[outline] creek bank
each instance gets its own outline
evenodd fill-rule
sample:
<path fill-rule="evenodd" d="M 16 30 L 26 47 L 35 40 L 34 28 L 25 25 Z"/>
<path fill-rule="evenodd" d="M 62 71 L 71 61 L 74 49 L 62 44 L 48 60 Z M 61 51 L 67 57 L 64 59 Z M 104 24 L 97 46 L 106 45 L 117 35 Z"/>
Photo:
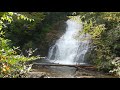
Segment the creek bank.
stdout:
<path fill-rule="evenodd" d="M 77 67 L 62 66 L 48 66 L 36 64 L 34 65 L 32 65 L 32 70 L 28 73 L 27 78 L 118 78 L 114 76 L 109 74 L 110 73 L 105 73 L 101 71 L 98 71 L 97 68 L 93 67 L 91 67 L 93 68 L 89 67 L 85 68 L 87 67 L 81 67 L 83 68 L 79 67 L 75 68 Z M 42 63 L 48 63 L 48 64 L 51 62 L 47 62 L 49 61 L 42 58 L 41 59 L 33 60 L 34 61 L 30 61 L 26 64 Z"/>
<path fill-rule="evenodd" d="M 73 67 L 61 66 L 63 67 L 57 66 L 58 67 L 54 66 L 46 66 L 34 65 L 36 66 L 32 67 L 32 71 L 28 73 L 27 77 L 30 78 L 117 78 L 117 77 L 110 75 L 107 73 L 99 72 L 95 69 L 87 68 L 88 69 L 81 68 L 75 69 L 77 68 Z"/>

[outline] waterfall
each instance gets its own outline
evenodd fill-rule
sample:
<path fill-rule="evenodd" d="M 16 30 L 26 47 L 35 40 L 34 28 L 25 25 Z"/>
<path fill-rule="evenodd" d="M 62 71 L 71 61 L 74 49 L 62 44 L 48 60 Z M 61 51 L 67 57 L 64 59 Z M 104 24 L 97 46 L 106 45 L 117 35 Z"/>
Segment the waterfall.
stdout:
<path fill-rule="evenodd" d="M 80 20 L 79 17 L 75 16 L 74 18 L 77 18 L 77 20 L 71 19 L 69 19 L 65 22 L 67 23 L 66 32 L 56 41 L 55 45 L 51 46 L 53 47 L 50 47 L 48 54 L 48 60 L 51 62 L 62 64 L 75 64 L 80 63 L 80 64 L 84 63 L 84 57 L 87 51 L 88 51 L 89 45 L 89 41 L 91 40 L 86 39 L 84 39 L 88 37 L 89 39 L 89 35 L 87 34 L 81 34 L 79 35 L 79 34 L 83 29 L 82 30 L 83 26 L 81 22 L 77 22 Z M 79 36 L 79 39 L 75 38 L 78 34 Z"/>

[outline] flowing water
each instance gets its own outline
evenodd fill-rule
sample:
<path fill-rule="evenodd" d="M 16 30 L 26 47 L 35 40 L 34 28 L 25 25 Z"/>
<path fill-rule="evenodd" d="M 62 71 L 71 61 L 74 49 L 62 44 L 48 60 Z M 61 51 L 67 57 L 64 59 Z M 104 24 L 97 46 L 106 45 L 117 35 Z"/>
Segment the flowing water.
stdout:
<path fill-rule="evenodd" d="M 36 61 L 38 63 L 46 63 L 48 64 L 52 62 L 52 63 L 57 64 L 55 63 L 64 64 L 86 64 L 85 61 L 85 55 L 89 48 L 90 39 L 90 36 L 87 34 L 81 34 L 79 33 L 83 31 L 83 26 L 81 22 L 77 22 L 80 21 L 79 17 L 75 17 L 75 21 L 74 19 L 69 19 L 65 22 L 67 23 L 66 32 L 61 36 L 59 40 L 57 40 L 55 44 L 51 47 L 50 47 L 48 55 L 48 59 L 46 60 L 38 60 L 38 62 Z M 96 77 L 100 78 L 104 77 L 109 78 L 110 76 L 105 75 L 93 70 L 94 71 L 87 70 L 80 68 L 79 67 L 79 71 L 76 67 L 60 66 L 47 66 L 35 65 L 34 63 L 34 66 L 32 68 L 36 70 L 36 72 L 41 72 L 46 73 L 49 77 L 54 78 L 77 78 L 98 78 Z M 41 75 L 39 73 L 35 75 L 39 75 L 37 76 Z M 89 38 L 89 39 L 85 39 L 88 38 Z"/>
<path fill-rule="evenodd" d="M 76 18 L 74 19 L 69 19 L 65 22 L 67 23 L 66 32 L 61 36 L 59 40 L 56 41 L 55 45 L 54 45 L 51 47 L 50 47 L 48 55 L 48 59 L 50 62 L 62 64 L 84 64 L 84 57 L 87 51 L 88 51 L 89 45 L 90 40 L 86 39 L 86 40 L 83 39 L 88 38 L 89 38 L 89 35 L 87 34 L 83 34 L 79 35 L 79 33 L 83 30 L 83 26 L 81 22 L 79 22 L 80 20 L 81 19 L 77 16 L 73 18 Z M 76 36 L 80 35 L 79 36 L 79 37 Z"/>

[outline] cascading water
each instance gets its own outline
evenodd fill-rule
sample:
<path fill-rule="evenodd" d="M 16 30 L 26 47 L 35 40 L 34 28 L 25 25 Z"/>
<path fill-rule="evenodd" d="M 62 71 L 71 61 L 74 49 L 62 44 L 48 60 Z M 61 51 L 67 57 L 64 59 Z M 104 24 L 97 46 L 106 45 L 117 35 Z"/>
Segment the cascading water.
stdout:
<path fill-rule="evenodd" d="M 84 57 L 87 51 L 88 51 L 89 45 L 89 41 L 91 40 L 86 39 L 88 40 L 82 40 L 86 38 L 86 37 L 90 37 L 89 36 L 88 34 L 81 34 L 79 37 L 79 39 L 74 38 L 80 33 L 80 31 L 84 30 L 81 28 L 83 27 L 81 22 L 78 22 L 78 20 L 80 20 L 81 19 L 77 16 L 73 18 L 77 18 L 77 22 L 76 20 L 72 19 L 68 19 L 66 22 L 67 24 L 66 33 L 65 31 L 64 35 L 61 36 L 59 40 L 56 41 L 55 45 L 54 45 L 51 47 L 50 47 L 48 55 L 48 59 L 50 62 L 62 64 L 75 64 L 79 63 L 80 64 L 84 63 Z"/>

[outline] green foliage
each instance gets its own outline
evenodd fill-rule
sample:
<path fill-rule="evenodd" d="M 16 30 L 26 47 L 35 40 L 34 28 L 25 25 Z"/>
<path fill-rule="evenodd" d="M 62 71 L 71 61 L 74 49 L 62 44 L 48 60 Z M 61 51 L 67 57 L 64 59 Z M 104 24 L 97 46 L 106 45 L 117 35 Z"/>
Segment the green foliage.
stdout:
<path fill-rule="evenodd" d="M 18 46 L 20 46 L 20 48 L 23 48 L 25 44 L 32 40 L 35 41 L 34 39 L 36 36 L 36 34 L 39 34 L 40 30 L 36 29 L 36 25 L 37 25 L 44 19 L 45 15 L 44 13 L 40 12 L 36 13 L 38 12 L 30 12 L 32 13 L 26 12 L 18 12 L 34 19 L 34 23 L 32 20 L 31 22 L 23 19 L 17 20 L 15 19 L 14 22 L 13 22 L 6 28 L 5 29 L 6 33 L 7 32 L 5 35 L 5 37 L 11 40 L 12 40 L 13 45 Z M 12 17 L 14 18 L 16 18 L 17 17 Z"/>
<path fill-rule="evenodd" d="M 40 58 L 36 56 L 33 57 L 32 54 L 37 50 L 36 47 L 41 41 L 42 40 L 44 40 L 45 34 L 49 32 L 53 29 L 51 27 L 58 22 L 66 19 L 67 12 L 0 12 L 0 61 L 1 65 L 0 70 L 1 77 L 10 77 L 14 78 L 16 77 L 20 77 L 22 71 L 23 72 L 25 73 L 27 70 L 23 67 L 27 66 L 25 64 L 25 62 L 33 59 Z M 27 53 L 26 57 L 22 54 L 25 50 Z M 20 46 L 20 48 L 14 48 L 17 47 Z M 46 41 L 42 41 L 43 43 Z M 34 19 L 29 19 L 32 18 Z M 22 53 L 21 51 L 22 48 Z M 13 47 L 14 46 L 16 47 Z M 33 48 L 35 49 L 32 49 Z"/>
<path fill-rule="evenodd" d="M 54 30 L 53 26 L 57 23 L 59 23 L 61 21 L 66 19 L 67 13 L 68 12 L 18 12 L 20 13 L 34 19 L 34 22 L 30 22 L 25 20 L 17 20 L 15 19 L 14 22 L 13 22 L 9 25 L 8 26 L 8 27 L 3 30 L 7 32 L 6 34 L 5 32 L 5 38 L 10 39 L 12 42 L 14 46 L 20 46 L 20 49 L 22 49 L 22 51 L 26 51 L 25 50 L 32 47 L 34 49 L 39 47 L 38 44 L 42 42 L 44 43 L 45 42 L 44 39 L 46 35 L 46 33 L 48 33 L 52 31 L 53 30 Z M 31 45 L 29 47 L 29 45 L 31 41 Z M 12 17 L 14 18 L 16 18 L 17 17 Z"/>
<path fill-rule="evenodd" d="M 11 24 L 11 22 L 13 22 L 15 18 L 13 20 L 13 16 L 14 14 L 17 18 L 18 19 L 22 19 L 26 20 L 33 21 L 33 19 L 30 19 L 23 15 L 11 12 L 0 12 L 0 77 L 7 78 L 8 76 L 8 78 L 12 77 L 10 78 L 20 77 L 21 72 L 23 74 L 24 74 L 31 69 L 27 70 L 29 69 L 26 70 L 24 67 L 27 65 L 23 64 L 27 61 L 32 60 L 40 57 L 26 57 L 22 55 L 17 54 L 16 50 L 20 49 L 17 47 L 12 46 L 11 40 L 5 38 L 5 34 L 8 32 L 3 28 L 7 27 L 7 24 Z M 23 63 L 20 63 L 21 62 Z"/>
<path fill-rule="evenodd" d="M 120 76 L 120 57 L 115 57 L 117 58 L 113 59 L 112 64 L 114 67 L 114 69 L 109 71 L 111 72 L 109 73 L 113 73 L 117 75 L 118 76 Z"/>
<path fill-rule="evenodd" d="M 84 29 L 84 33 L 87 33 L 91 35 L 92 42 L 91 45 L 93 47 L 93 51 L 92 53 L 94 56 L 90 62 L 98 66 L 98 69 L 101 70 L 107 71 L 107 72 L 115 68 L 116 67 L 118 72 L 119 70 L 119 66 L 117 66 L 113 67 L 115 66 L 111 63 L 113 62 L 115 57 L 120 57 L 120 53 L 119 52 L 120 48 L 120 44 L 118 43 L 120 39 L 120 29 L 119 27 L 120 23 L 119 25 L 120 19 L 120 13 L 118 12 L 79 12 L 79 16 L 80 14 L 82 18 L 81 19 L 83 23 Z"/>
<path fill-rule="evenodd" d="M 24 71 L 25 73 L 25 67 L 24 69 L 25 65 L 26 67 L 25 62 L 31 60 L 39 58 L 37 57 L 26 57 L 22 55 L 17 55 L 17 54 L 16 50 L 19 50 L 18 46 L 17 48 L 14 48 L 16 47 L 10 48 L 9 45 L 10 40 L 2 38 L 1 37 L 2 44 L 1 42 L 2 49 L 0 51 L 0 73 L 1 77 L 6 77 L 4 78 L 8 77 L 11 78 L 9 77 L 15 78 L 13 77 L 18 77 L 20 74 L 21 73 Z"/>

